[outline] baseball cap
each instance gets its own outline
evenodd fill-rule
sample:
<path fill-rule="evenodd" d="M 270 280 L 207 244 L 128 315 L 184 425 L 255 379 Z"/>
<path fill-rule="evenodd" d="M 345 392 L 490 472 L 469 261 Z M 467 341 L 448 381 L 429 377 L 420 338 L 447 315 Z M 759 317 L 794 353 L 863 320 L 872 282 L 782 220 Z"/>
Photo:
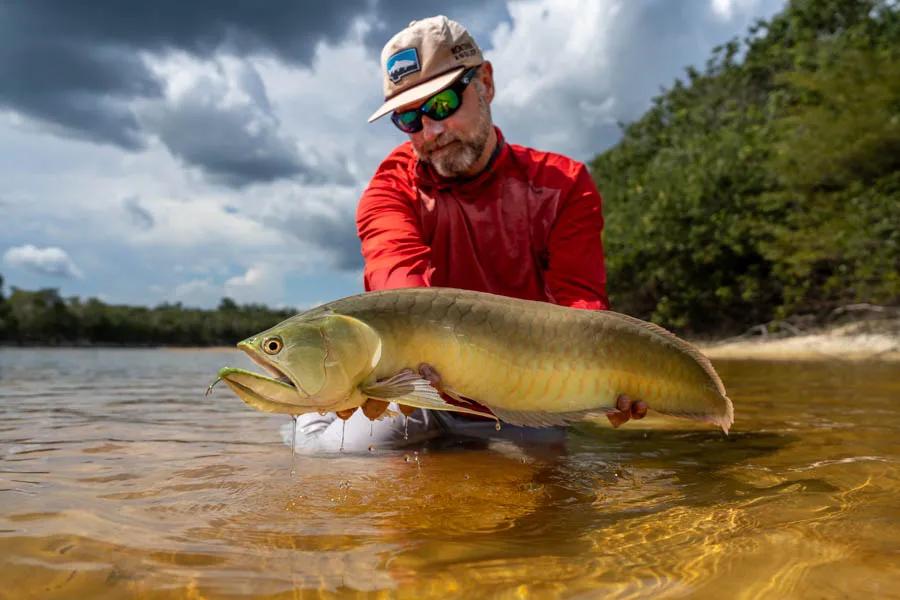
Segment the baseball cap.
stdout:
<path fill-rule="evenodd" d="M 385 101 L 368 119 L 370 123 L 401 106 L 426 99 L 449 85 L 469 67 L 480 65 L 484 60 L 480 49 L 466 29 L 462 25 L 442 15 L 411 22 L 408 27 L 398 33 L 387 42 L 381 53 L 381 64 L 384 70 L 383 86 Z"/>

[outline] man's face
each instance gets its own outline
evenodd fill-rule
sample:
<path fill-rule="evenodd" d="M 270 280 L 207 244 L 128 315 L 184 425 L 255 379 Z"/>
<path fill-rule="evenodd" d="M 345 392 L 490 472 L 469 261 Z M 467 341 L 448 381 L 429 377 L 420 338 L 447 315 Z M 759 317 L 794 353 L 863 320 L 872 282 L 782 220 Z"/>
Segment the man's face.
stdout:
<path fill-rule="evenodd" d="M 446 177 L 454 177 L 474 175 L 471 171 L 473 167 L 483 155 L 491 132 L 492 122 L 489 101 L 479 90 L 475 80 L 464 91 L 460 108 L 452 116 L 440 121 L 435 121 L 426 116 L 422 116 L 423 130 L 409 135 L 416 155 L 419 159 L 432 165 L 439 175 Z M 398 112 L 415 108 L 422 103 L 418 103 L 401 107 Z M 490 77 L 489 69 L 483 67 L 475 78 L 481 78 L 483 72 L 487 71 L 487 77 Z M 482 80 L 485 91 L 491 90 Z"/>

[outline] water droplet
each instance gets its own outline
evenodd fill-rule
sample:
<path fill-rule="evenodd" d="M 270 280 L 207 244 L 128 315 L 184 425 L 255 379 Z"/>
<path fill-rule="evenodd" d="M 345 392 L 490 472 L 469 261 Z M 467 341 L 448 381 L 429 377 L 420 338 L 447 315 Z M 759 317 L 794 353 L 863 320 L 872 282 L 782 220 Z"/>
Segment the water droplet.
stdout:
<path fill-rule="evenodd" d="M 296 454 L 295 455 L 296 442 L 297 420 L 300 415 L 291 415 L 292 421 L 291 453 L 291 477 L 295 476 L 296 472 L 295 464 L 295 460 Z"/>
<path fill-rule="evenodd" d="M 368 451 L 370 452 L 374 452 L 375 448 L 374 445 L 369 445 L 368 447 Z"/>
<path fill-rule="evenodd" d="M 340 445 L 339 452 L 343 452 L 344 448 L 344 442 L 346 426 L 346 420 L 342 420 L 342 428 L 341 441 Z"/>
<path fill-rule="evenodd" d="M 408 416 L 404 416 L 404 440 L 408 440 L 408 426 L 409 418 Z"/>
<path fill-rule="evenodd" d="M 501 424 L 498 420 L 495 425 L 495 429 L 496 431 L 500 431 L 501 429 Z"/>
<path fill-rule="evenodd" d="M 323 410 L 319 410 L 318 413 L 321 416 L 325 416 L 326 412 Z"/>
<path fill-rule="evenodd" d="M 468 480 L 470 479 L 470 475 L 467 473 L 465 473 L 464 476 L 464 480 Z"/>
<path fill-rule="evenodd" d="M 374 421 L 370 421 L 370 437 L 373 437 L 374 429 Z"/>
<path fill-rule="evenodd" d="M 409 455 L 404 455 L 404 461 L 407 463 L 411 462 L 412 459 L 411 458 Z"/>

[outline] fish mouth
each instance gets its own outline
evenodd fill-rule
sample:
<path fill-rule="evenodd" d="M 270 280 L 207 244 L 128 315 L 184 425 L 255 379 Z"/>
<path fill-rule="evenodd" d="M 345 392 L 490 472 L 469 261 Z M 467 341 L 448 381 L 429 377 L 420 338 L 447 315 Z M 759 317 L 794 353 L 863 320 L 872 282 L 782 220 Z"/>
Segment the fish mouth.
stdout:
<path fill-rule="evenodd" d="M 264 412 L 290 414 L 297 415 L 317 410 L 316 406 L 310 406 L 297 392 L 294 386 L 256 372 L 226 366 L 219 371 L 217 381 L 224 381 L 236 394 L 239 398 L 252 407 Z M 215 382 L 209 387 L 212 389 Z"/>
<path fill-rule="evenodd" d="M 273 381 L 288 385 L 294 388 L 298 394 L 309 399 L 309 394 L 295 381 L 288 375 L 273 364 L 247 341 L 237 343 L 237 347 L 243 351 L 258 365 L 270 374 Z"/>

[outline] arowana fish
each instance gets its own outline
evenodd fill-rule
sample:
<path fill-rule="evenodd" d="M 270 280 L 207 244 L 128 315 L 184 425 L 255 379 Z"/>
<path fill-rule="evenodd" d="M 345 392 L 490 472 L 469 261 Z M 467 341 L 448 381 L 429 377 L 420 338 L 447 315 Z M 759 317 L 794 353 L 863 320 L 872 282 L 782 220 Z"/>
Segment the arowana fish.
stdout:
<path fill-rule="evenodd" d="M 733 421 L 733 405 L 711 363 L 696 348 L 657 325 L 611 311 L 589 311 L 471 291 L 443 288 L 415 288 L 365 293 L 335 301 L 297 315 L 237 344 L 273 377 L 226 366 L 218 374 L 246 404 L 263 411 L 297 415 L 310 412 L 341 412 L 356 408 L 373 399 L 409 407 L 483 414 L 469 399 L 489 409 L 501 422 L 538 427 L 565 424 L 614 411 L 620 393 L 644 400 L 654 411 L 713 423 L 727 432 Z M 440 374 L 440 391 L 461 405 L 447 403 L 429 381 L 416 372 L 423 362 Z"/>

